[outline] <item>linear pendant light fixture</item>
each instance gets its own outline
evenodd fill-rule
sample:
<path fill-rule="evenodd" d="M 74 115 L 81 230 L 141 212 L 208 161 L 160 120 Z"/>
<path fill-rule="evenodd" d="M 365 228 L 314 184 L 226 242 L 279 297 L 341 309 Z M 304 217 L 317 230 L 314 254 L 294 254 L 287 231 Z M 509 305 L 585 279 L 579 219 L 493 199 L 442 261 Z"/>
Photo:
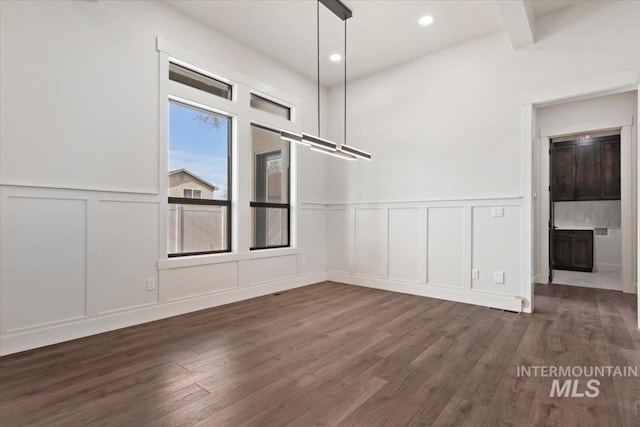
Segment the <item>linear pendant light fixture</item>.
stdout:
<path fill-rule="evenodd" d="M 340 0 L 317 0 L 317 70 L 318 132 L 318 136 L 314 136 L 306 133 L 299 134 L 284 130 L 279 131 L 282 139 L 310 147 L 314 151 L 340 158 L 353 161 L 358 157 L 371 160 L 371 154 L 365 152 L 349 146 L 343 143 L 339 148 L 336 143 L 320 137 L 320 96 L 321 92 L 320 87 L 320 34 L 319 7 L 320 2 L 338 17 L 345 22 L 344 55 L 344 89 L 345 93 L 344 100 L 344 140 L 346 143 L 346 86 L 347 82 L 346 65 L 346 53 L 347 41 L 346 26 L 347 20 L 353 16 L 351 10 L 346 7 Z"/>

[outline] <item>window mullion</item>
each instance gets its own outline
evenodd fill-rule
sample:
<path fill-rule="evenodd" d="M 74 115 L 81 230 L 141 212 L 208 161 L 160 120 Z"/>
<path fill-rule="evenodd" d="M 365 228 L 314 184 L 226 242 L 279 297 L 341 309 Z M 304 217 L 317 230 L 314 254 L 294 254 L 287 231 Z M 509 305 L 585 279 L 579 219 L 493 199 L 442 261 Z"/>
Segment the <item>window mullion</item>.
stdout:
<path fill-rule="evenodd" d="M 249 252 L 251 245 L 251 230 L 252 216 L 249 204 L 251 196 L 251 160 L 251 125 L 250 88 L 244 85 L 237 85 L 236 95 L 238 112 L 236 129 L 237 135 L 234 153 L 235 153 L 234 166 L 234 199 L 233 210 L 235 214 L 234 228 L 236 239 L 236 248 L 238 252 Z"/>

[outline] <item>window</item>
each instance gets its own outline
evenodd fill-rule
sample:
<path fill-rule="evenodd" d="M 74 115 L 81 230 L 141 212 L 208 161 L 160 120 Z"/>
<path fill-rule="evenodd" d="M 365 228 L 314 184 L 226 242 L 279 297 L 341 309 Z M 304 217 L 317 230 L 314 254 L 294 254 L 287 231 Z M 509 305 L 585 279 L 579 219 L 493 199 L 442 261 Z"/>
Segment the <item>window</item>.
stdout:
<path fill-rule="evenodd" d="M 281 140 L 279 132 L 254 124 L 252 125 L 251 140 L 252 166 L 251 171 L 251 190 L 252 198 L 250 204 L 252 215 L 252 250 L 289 246 L 290 205 L 289 200 L 289 142 Z"/>
<path fill-rule="evenodd" d="M 230 117 L 183 103 L 169 100 L 168 207 L 168 256 L 192 255 L 208 253 L 227 252 L 231 250 L 231 204 L 230 200 L 231 166 L 231 127 L 232 121 Z"/>
<path fill-rule="evenodd" d="M 169 78 L 174 81 L 209 93 L 230 100 L 232 97 L 232 86 L 228 84 L 173 63 L 170 63 L 169 68 Z"/>
<path fill-rule="evenodd" d="M 200 199 L 201 197 L 201 190 L 191 189 L 184 189 L 183 192 L 183 197 L 185 198 L 189 198 Z"/>
<path fill-rule="evenodd" d="M 281 128 L 296 133 L 301 132 L 295 97 L 223 65 L 218 64 L 197 53 L 158 39 L 159 63 L 165 79 L 160 81 L 161 107 L 160 122 L 167 131 L 160 133 L 161 143 L 167 147 L 160 159 L 162 182 L 167 178 L 165 210 L 160 222 L 167 231 L 161 237 L 161 246 L 167 250 L 165 257 L 193 256 L 194 259 L 173 260 L 165 264 L 173 266 L 200 265 L 256 257 L 246 253 L 255 250 L 290 247 L 296 240 L 295 225 L 295 197 L 289 187 L 295 188 L 295 181 L 291 174 L 296 171 L 291 159 L 295 159 L 296 147 L 279 137 Z"/>
<path fill-rule="evenodd" d="M 252 93 L 250 100 L 250 107 L 267 112 L 289 120 L 291 119 L 291 109 L 287 107 L 275 102 Z"/>

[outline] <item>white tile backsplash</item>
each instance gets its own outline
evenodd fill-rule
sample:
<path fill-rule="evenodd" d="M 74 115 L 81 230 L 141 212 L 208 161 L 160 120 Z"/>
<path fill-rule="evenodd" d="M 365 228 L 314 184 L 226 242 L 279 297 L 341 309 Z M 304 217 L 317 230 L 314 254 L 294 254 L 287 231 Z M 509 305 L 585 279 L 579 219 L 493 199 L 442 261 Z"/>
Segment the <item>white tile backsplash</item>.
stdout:
<path fill-rule="evenodd" d="M 619 200 L 601 200 L 602 201 L 558 202 L 554 202 L 554 213 L 555 219 L 554 224 L 560 228 L 591 228 L 595 227 L 620 228 L 621 220 L 621 204 Z"/>

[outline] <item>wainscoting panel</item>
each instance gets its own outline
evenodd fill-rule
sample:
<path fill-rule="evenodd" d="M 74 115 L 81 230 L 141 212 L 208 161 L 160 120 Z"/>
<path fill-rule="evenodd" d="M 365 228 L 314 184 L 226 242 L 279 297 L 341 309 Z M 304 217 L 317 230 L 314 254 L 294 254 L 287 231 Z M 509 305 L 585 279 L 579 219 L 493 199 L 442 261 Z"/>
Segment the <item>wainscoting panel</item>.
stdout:
<path fill-rule="evenodd" d="M 161 301 L 166 301 L 170 302 L 214 293 L 226 290 L 238 288 L 238 267 L 236 262 L 213 264 L 172 269 L 160 270 L 161 296 Z"/>
<path fill-rule="evenodd" d="M 329 279 L 340 282 L 516 311 L 522 310 L 521 237 L 522 210 L 520 197 L 392 202 L 336 203 L 328 206 L 329 224 Z M 493 271 L 504 271 L 504 284 L 493 283 Z M 504 216 L 492 216 L 492 207 L 503 207 Z M 472 268 L 480 269 L 480 279 L 472 279 Z M 352 249 L 356 255 L 350 259 Z"/>
<path fill-rule="evenodd" d="M 327 279 L 326 264 L 327 257 L 326 204 L 304 204 L 297 222 L 298 233 L 304 247 L 227 254 L 165 259 L 161 226 L 164 213 L 159 210 L 165 200 L 159 194 L 150 194 L 9 185 L 0 185 L 1 246 L 0 253 L 0 355 L 12 353 L 246 299 L 323 281 Z M 147 290 L 148 279 L 155 280 L 155 289 Z M 304 258 L 302 273 L 298 271 L 300 258 Z"/>
<path fill-rule="evenodd" d="M 426 230 L 422 233 L 420 208 L 391 208 L 389 211 L 389 234 L 388 238 L 389 242 L 389 278 L 393 279 L 404 280 L 415 282 L 419 282 L 421 278 L 421 263 L 425 263 L 427 259 L 423 256 L 422 249 L 422 244 L 426 237 Z"/>
<path fill-rule="evenodd" d="M 158 204 L 153 202 L 111 201 L 102 200 L 97 205 L 97 222 L 93 222 L 97 228 L 98 245 L 97 266 L 98 270 L 96 286 L 92 290 L 95 294 L 94 306 L 98 314 L 156 303 L 158 299 L 157 281 L 158 221 Z M 156 280 L 156 289 L 151 291 L 147 290 L 147 279 Z"/>
<path fill-rule="evenodd" d="M 328 248 L 329 270 L 352 273 L 353 269 L 355 238 L 355 209 L 330 209 L 328 212 Z"/>
<path fill-rule="evenodd" d="M 387 209 L 357 208 L 355 214 L 356 221 L 355 224 L 356 231 L 355 236 L 355 258 L 354 273 L 364 275 L 378 277 L 387 277 L 387 261 L 388 257 L 387 252 L 388 245 L 387 241 L 388 233 L 388 213 Z"/>
<path fill-rule="evenodd" d="M 298 258 L 298 274 L 305 274 L 327 270 L 327 211 L 325 205 L 319 205 L 316 207 L 303 207 L 299 209 L 299 224 L 306 225 L 298 228 L 299 233 L 298 238 L 298 247 L 302 250 Z"/>
<path fill-rule="evenodd" d="M 464 268 L 463 259 L 464 255 L 463 251 L 464 245 L 463 235 L 464 231 L 464 212 L 462 207 L 430 207 L 428 211 L 428 225 L 427 262 L 428 280 L 430 284 L 450 286 L 459 288 L 463 287 L 463 272 Z"/>
<path fill-rule="evenodd" d="M 521 246 L 519 237 L 522 211 L 520 206 L 507 206 L 501 207 L 504 211 L 504 216 L 492 217 L 492 206 L 473 207 L 473 239 L 472 262 L 473 268 L 479 270 L 479 279 L 471 281 L 474 289 L 514 295 L 519 294 L 521 287 Z M 494 272 L 504 272 L 504 284 L 494 283 Z"/>
<path fill-rule="evenodd" d="M 238 281 L 240 287 L 250 286 L 292 277 L 296 276 L 296 255 L 265 258 L 238 261 Z"/>
<path fill-rule="evenodd" d="M 11 196 L 2 198 L 1 247 L 2 259 L 0 295 L 3 333 L 31 327 L 83 317 L 86 311 L 86 200 L 56 198 Z"/>

